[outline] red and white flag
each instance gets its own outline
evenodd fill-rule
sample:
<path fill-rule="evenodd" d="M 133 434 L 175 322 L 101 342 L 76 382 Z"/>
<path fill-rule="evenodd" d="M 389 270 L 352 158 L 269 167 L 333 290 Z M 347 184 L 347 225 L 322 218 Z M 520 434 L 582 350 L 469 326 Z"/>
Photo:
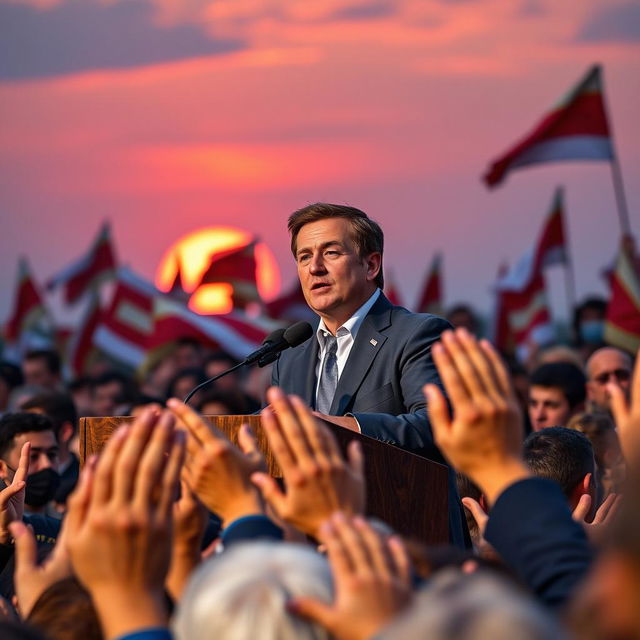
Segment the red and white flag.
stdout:
<path fill-rule="evenodd" d="M 438 252 L 434 257 L 427 274 L 425 282 L 420 295 L 417 307 L 417 312 L 422 313 L 430 313 L 440 315 L 443 313 L 443 298 L 442 275 L 442 255 Z"/>
<path fill-rule="evenodd" d="M 492 163 L 484 178 L 487 185 L 493 187 L 499 184 L 511 170 L 535 164 L 567 160 L 610 160 L 614 158 L 614 151 L 603 98 L 601 66 L 595 64 L 580 82 L 550 110 L 529 134 L 501 157 Z"/>
<path fill-rule="evenodd" d="M 96 353 L 96 348 L 94 344 L 94 338 L 95 332 L 102 318 L 102 312 L 99 295 L 95 291 L 91 296 L 89 303 L 81 319 L 79 324 L 71 335 L 66 346 L 67 364 L 71 373 L 77 377 L 82 375 L 86 372 L 92 358 Z"/>
<path fill-rule="evenodd" d="M 5 327 L 4 335 L 7 342 L 17 342 L 24 333 L 37 327 L 42 319 L 48 315 L 43 299 L 33 278 L 26 258 L 20 258 L 18 266 L 18 272 L 13 304 L 13 309 Z"/>
<path fill-rule="evenodd" d="M 72 264 L 48 281 L 46 287 L 48 291 L 63 286 L 64 299 L 67 304 L 73 304 L 88 291 L 96 288 L 102 283 L 115 277 L 116 261 L 115 254 L 112 242 L 109 223 L 105 223 L 101 228 L 94 242 L 88 252 L 81 258 Z"/>
<path fill-rule="evenodd" d="M 153 285 L 123 266 L 118 270 L 116 287 L 109 307 L 102 315 L 94 333 L 93 344 L 111 358 L 136 370 L 144 362 L 148 347 L 148 341 L 153 332 L 154 326 L 153 312 L 154 299 L 161 294 Z"/>
<path fill-rule="evenodd" d="M 255 240 L 239 248 L 236 247 L 217 254 L 213 256 L 209 265 L 202 277 L 199 286 L 210 284 L 226 283 L 231 285 L 233 290 L 232 297 L 235 308 L 244 308 L 249 302 L 260 302 L 261 298 L 258 291 L 256 275 L 256 261 L 255 254 L 256 242 Z"/>
<path fill-rule="evenodd" d="M 159 296 L 154 299 L 153 310 L 153 330 L 146 343 L 150 351 L 149 358 L 153 359 L 155 351 L 162 349 L 182 338 L 188 337 L 193 338 L 212 348 L 220 349 L 239 359 L 244 358 L 261 344 L 264 339 L 275 327 L 272 323 L 257 319 L 251 319 L 241 312 L 212 316 L 203 316 L 164 296 Z"/>
<path fill-rule="evenodd" d="M 640 347 L 640 278 L 633 257 L 626 246 L 622 243 L 615 269 L 610 280 L 611 290 L 611 296 L 607 308 L 604 336 L 607 343 L 635 354 Z"/>

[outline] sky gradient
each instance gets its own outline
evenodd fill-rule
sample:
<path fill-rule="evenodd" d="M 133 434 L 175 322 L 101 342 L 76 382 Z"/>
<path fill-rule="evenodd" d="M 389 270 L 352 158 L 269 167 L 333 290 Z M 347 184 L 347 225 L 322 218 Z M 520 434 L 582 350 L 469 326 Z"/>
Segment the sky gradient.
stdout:
<path fill-rule="evenodd" d="M 276 255 L 285 289 L 296 272 L 288 247 L 285 218 L 294 210 L 317 200 L 352 204 L 381 223 L 386 235 L 386 259 L 406 305 L 412 307 L 434 251 L 444 251 L 445 302 L 467 300 L 486 313 L 492 308 L 489 289 L 501 261 L 514 262 L 534 241 L 559 183 L 566 187 L 569 240 L 579 298 L 606 291 L 598 273 L 615 255 L 619 232 L 609 166 L 602 162 L 554 164 L 512 172 L 504 184 L 491 192 L 479 181 L 488 164 L 525 134 L 595 61 L 603 64 L 607 104 L 625 180 L 632 230 L 640 233 L 640 1 L 584 0 L 578 3 L 547 0 L 141 0 L 0 0 L 0 169 L 1 261 L 0 322 L 8 315 L 19 254 L 27 255 L 40 283 L 85 251 L 105 218 L 111 220 L 119 259 L 151 280 L 163 254 L 176 238 L 204 226 L 235 225 L 259 236 Z M 554 312 L 566 316 L 561 271 L 550 272 Z"/>

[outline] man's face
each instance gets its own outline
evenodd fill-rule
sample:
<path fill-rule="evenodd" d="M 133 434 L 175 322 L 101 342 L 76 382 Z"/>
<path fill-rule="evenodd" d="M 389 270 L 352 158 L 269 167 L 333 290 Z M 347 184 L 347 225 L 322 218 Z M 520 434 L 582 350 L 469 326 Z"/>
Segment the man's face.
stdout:
<path fill-rule="evenodd" d="M 565 426 L 571 414 L 569 403 L 561 388 L 554 387 L 546 387 L 534 385 L 530 388 L 529 395 L 529 415 L 531 424 L 534 431 L 539 431 L 545 428 L 556 426 Z"/>
<path fill-rule="evenodd" d="M 376 288 L 375 278 L 380 269 L 381 257 L 379 253 L 375 253 L 362 260 L 358 255 L 356 247 L 351 237 L 351 226 L 349 220 L 342 218 L 329 218 L 304 225 L 300 230 L 297 237 L 296 257 L 298 274 L 307 304 L 324 319 L 329 329 L 334 330 L 351 317 L 356 310 L 368 299 Z"/>
<path fill-rule="evenodd" d="M 47 388 L 55 388 L 59 381 L 58 376 L 49 371 L 46 360 L 41 358 L 26 359 L 22 365 L 25 384 L 32 386 L 39 386 Z"/>
<path fill-rule="evenodd" d="M 608 383 L 613 383 L 620 387 L 628 398 L 630 390 L 631 378 L 631 371 L 629 359 L 622 353 L 615 349 L 605 348 L 593 356 L 589 363 L 587 390 L 588 399 L 590 403 L 604 409 L 610 409 L 610 396 L 606 387 Z"/>
<path fill-rule="evenodd" d="M 96 387 L 95 386 L 93 398 L 93 410 L 97 416 L 108 416 L 113 415 L 123 391 L 122 385 L 119 381 L 115 380 Z"/>
<path fill-rule="evenodd" d="M 31 443 L 28 472 L 29 475 L 47 468 L 58 470 L 58 447 L 55 435 L 51 430 L 36 432 L 27 432 L 15 437 L 12 449 L 5 455 L 4 459 L 0 464 L 0 477 L 8 483 L 12 481 L 19 464 L 21 449 L 27 441 Z"/>

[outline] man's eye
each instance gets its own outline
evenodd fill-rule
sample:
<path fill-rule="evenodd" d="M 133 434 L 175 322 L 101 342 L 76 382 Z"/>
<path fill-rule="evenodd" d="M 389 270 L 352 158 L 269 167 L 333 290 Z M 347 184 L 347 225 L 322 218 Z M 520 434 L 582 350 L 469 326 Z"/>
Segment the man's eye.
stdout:
<path fill-rule="evenodd" d="M 303 262 L 307 261 L 310 257 L 310 255 L 308 254 L 298 255 L 298 262 L 302 263 Z"/>

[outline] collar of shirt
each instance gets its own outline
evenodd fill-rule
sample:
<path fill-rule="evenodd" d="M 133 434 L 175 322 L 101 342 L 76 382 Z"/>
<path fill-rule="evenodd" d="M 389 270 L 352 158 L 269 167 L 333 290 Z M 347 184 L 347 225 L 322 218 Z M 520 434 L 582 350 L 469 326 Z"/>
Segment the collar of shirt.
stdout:
<path fill-rule="evenodd" d="M 378 287 L 370 298 L 343 324 L 337 329 L 336 336 L 338 345 L 337 352 L 338 376 L 340 376 L 356 337 L 357 333 L 365 318 L 377 300 L 380 294 L 380 290 Z M 318 355 L 318 363 L 317 374 L 321 363 L 324 357 L 326 348 L 326 338 L 330 333 L 321 317 L 316 336 L 320 347 Z"/>

